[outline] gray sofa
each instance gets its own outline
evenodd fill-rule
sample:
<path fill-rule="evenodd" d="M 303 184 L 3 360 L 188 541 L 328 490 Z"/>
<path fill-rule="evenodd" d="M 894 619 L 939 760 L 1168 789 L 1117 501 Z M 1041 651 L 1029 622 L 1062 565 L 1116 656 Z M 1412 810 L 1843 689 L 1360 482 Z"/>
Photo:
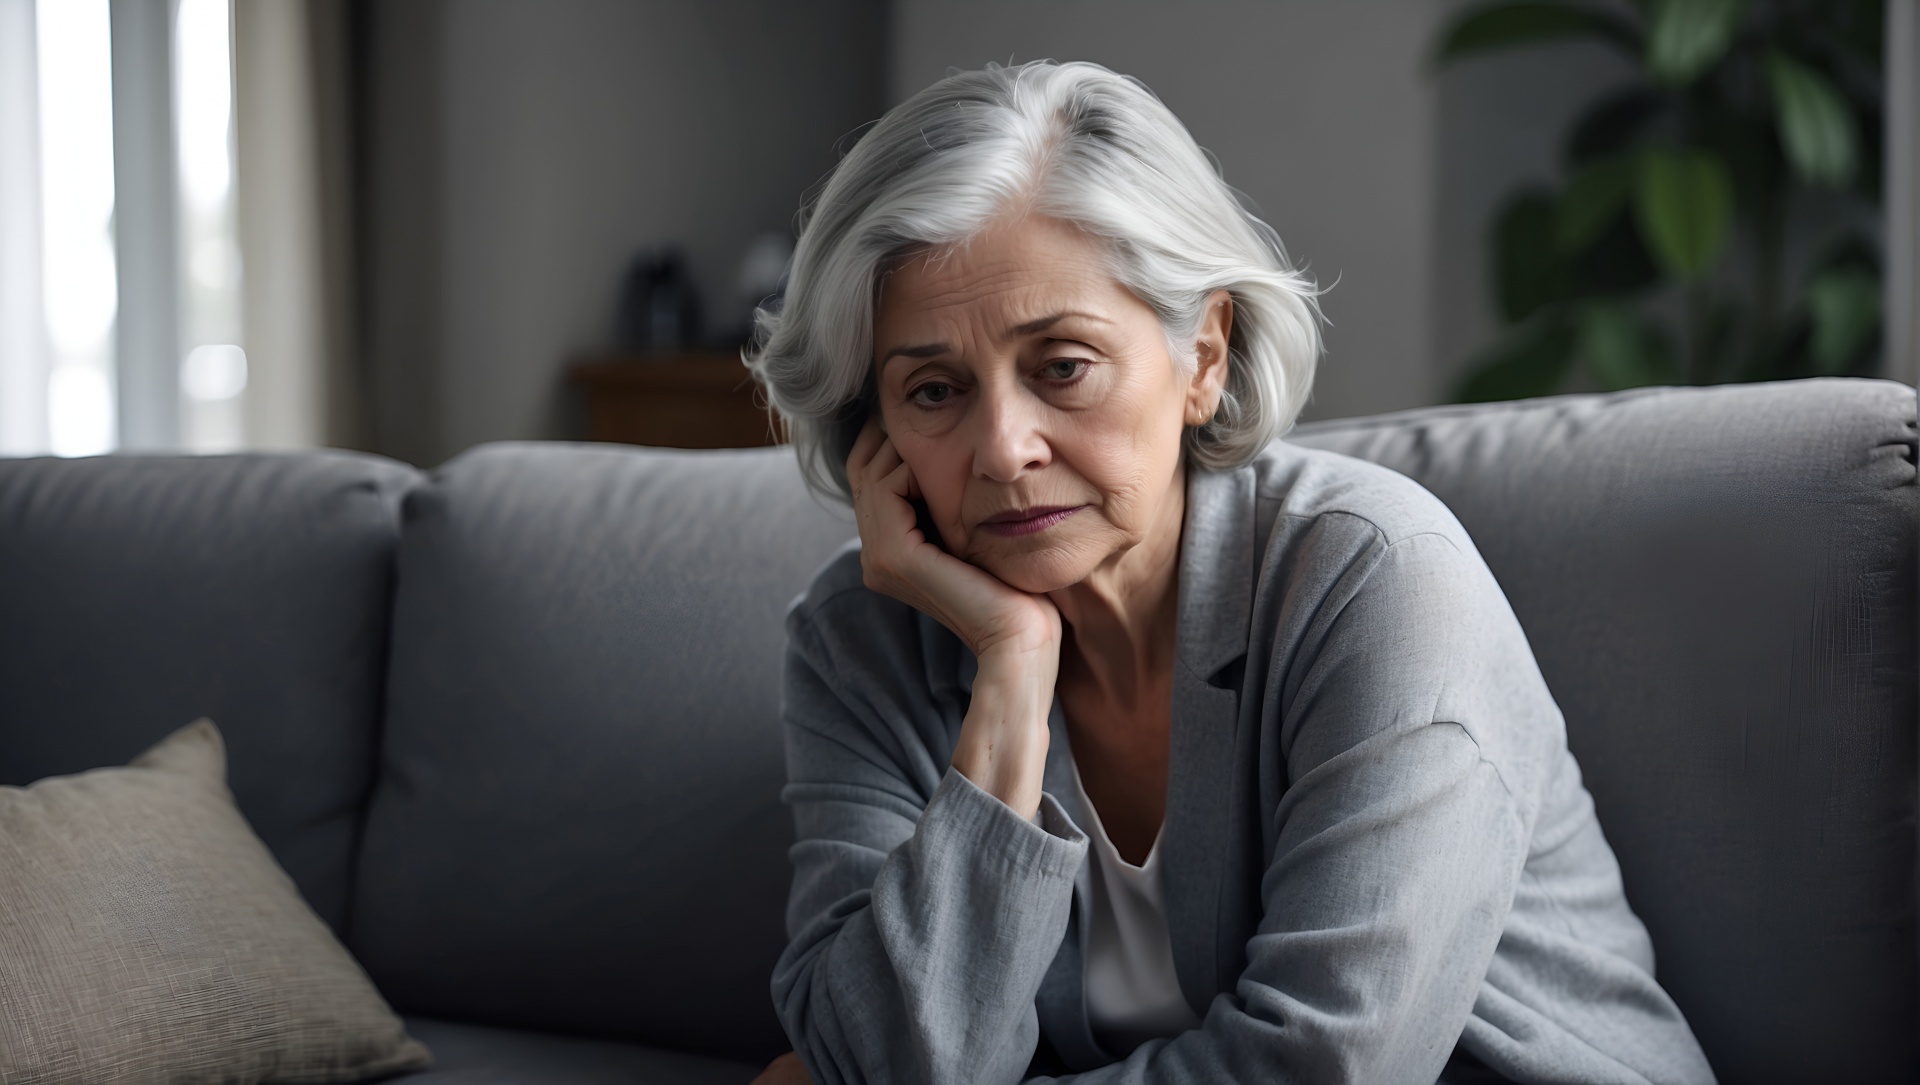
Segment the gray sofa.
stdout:
<path fill-rule="evenodd" d="M 852 531 L 847 517 L 808 498 L 786 450 L 695 453 L 563 444 L 493 444 L 426 474 L 379 458 L 344 453 L 0 461 L 0 783 L 121 762 L 203 713 L 225 729 L 236 797 L 257 831 L 440 1061 L 410 1082 L 743 1082 L 784 1045 L 766 983 L 781 944 L 788 839 L 778 701 L 783 607 Z M 1571 741 L 1659 954 L 1659 971 L 1725 1082 L 1913 1081 L 1920 1067 L 1916 942 L 1916 472 L 1914 391 L 1888 382 L 1840 380 L 1570 397 L 1307 425 L 1288 439 L 1376 460 L 1417 478 L 1456 510 L 1507 591 L 1568 719 Z"/>

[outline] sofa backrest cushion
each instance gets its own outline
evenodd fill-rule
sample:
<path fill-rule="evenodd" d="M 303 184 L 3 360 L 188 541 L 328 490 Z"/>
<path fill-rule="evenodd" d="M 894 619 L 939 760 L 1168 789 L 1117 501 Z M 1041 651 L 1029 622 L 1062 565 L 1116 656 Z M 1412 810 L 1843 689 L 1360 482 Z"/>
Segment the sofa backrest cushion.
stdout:
<path fill-rule="evenodd" d="M 767 986 L 782 945 L 791 822 L 778 797 L 786 775 L 779 698 L 786 607 L 833 552 L 855 534 L 850 515 L 819 504 L 804 491 L 790 450 L 683 452 L 585 445 L 502 444 L 479 447 L 446 465 L 406 502 L 383 759 L 359 870 L 349 943 L 392 1002 L 406 1013 L 627 1038 L 663 1046 L 761 1060 L 785 1048 Z"/>
<path fill-rule="evenodd" d="M 1423 411 L 1301 427 L 1290 440 L 1374 460 L 1414 477 L 1447 503 L 1470 532 L 1512 602 L 1568 723 L 1570 741 L 1622 866 L 1629 898 L 1656 941 L 1658 977 L 1681 1006 L 1723 1081 L 1913 1081 L 1916 1073 L 1915 819 L 1916 757 L 1916 491 L 1914 389 L 1888 382 L 1825 380 L 1703 390 L 1671 389 Z"/>
<path fill-rule="evenodd" d="M 401 496 L 420 476 L 403 464 L 347 453 L 206 457 L 148 456 L 0 460 L 0 784 L 18 784 L 126 761 L 199 716 L 214 718 L 227 740 L 232 791 L 242 812 L 318 913 L 338 932 L 345 914 L 354 842 L 371 785 Z"/>

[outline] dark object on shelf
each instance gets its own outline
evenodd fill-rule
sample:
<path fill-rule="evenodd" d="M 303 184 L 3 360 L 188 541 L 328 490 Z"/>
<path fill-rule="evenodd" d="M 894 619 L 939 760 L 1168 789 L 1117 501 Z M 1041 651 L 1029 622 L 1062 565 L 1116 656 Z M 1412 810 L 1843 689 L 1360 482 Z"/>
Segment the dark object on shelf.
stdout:
<path fill-rule="evenodd" d="M 593 358 L 572 368 L 568 378 L 584 395 L 587 440 L 682 448 L 758 447 L 780 443 L 773 415 L 760 404 L 759 389 L 736 354 L 680 352 Z"/>
<path fill-rule="evenodd" d="M 670 246 L 659 250 L 643 252 L 634 258 L 623 283 L 617 312 L 615 342 L 620 349 L 635 351 L 678 351 L 698 344 L 701 336 L 701 309 L 697 291 L 686 268 L 684 254 L 676 247 Z"/>

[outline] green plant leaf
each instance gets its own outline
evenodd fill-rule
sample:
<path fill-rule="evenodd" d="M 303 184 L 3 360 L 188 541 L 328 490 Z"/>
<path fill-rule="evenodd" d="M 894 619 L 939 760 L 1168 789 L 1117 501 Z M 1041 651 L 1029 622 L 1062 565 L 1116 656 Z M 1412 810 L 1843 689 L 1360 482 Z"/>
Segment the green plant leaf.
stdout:
<path fill-rule="evenodd" d="M 1857 354 L 1870 342 L 1879 330 L 1881 291 L 1879 278 L 1872 270 L 1856 265 L 1822 268 L 1810 276 L 1805 289 L 1811 325 L 1810 353 L 1817 370 L 1824 375 L 1845 373 Z"/>
<path fill-rule="evenodd" d="M 1435 61 L 1444 63 L 1477 54 L 1545 42 L 1583 38 L 1599 38 L 1635 53 L 1640 50 L 1639 36 L 1633 27 L 1610 12 L 1581 5 L 1547 2 L 1512 2 L 1483 5 L 1464 12 L 1444 33 Z"/>
<path fill-rule="evenodd" d="M 1631 306 L 1618 302 L 1595 302 L 1583 306 L 1576 321 L 1576 349 L 1581 364 L 1603 390 L 1613 391 L 1642 386 L 1678 383 L 1679 374 L 1669 347 L 1654 333 L 1642 315 Z"/>
<path fill-rule="evenodd" d="M 1510 200 L 1497 218 L 1494 233 L 1495 285 L 1502 315 L 1510 322 L 1521 322 L 1559 295 L 1562 278 L 1556 242 L 1556 208 L 1553 199 L 1539 191 L 1524 191 Z"/>
<path fill-rule="evenodd" d="M 1634 210 L 1638 226 L 1654 256 L 1666 270 L 1680 279 L 1693 279 L 1713 266 L 1726 240 L 1733 204 L 1732 186 L 1727 169 L 1717 155 L 1705 150 L 1650 149 L 1640 156 L 1634 192 Z"/>
<path fill-rule="evenodd" d="M 1619 154 L 1592 161 L 1575 172 L 1559 201 L 1556 220 L 1556 245 L 1562 253 L 1577 253 L 1595 241 L 1622 212 L 1634 187 L 1635 163 L 1633 155 Z"/>
<path fill-rule="evenodd" d="M 1746 0 L 1657 0 L 1651 7 L 1646 49 L 1646 65 L 1655 81 L 1677 87 L 1689 84 L 1710 69 L 1728 52 L 1747 6 Z"/>
<path fill-rule="evenodd" d="M 1467 375 L 1457 387 L 1455 398 L 1457 402 L 1482 402 L 1542 396 L 1556 392 L 1565 381 L 1574 357 L 1575 334 L 1573 327 L 1556 313 L 1546 313 L 1542 318 L 1515 329 L 1473 359 Z"/>
<path fill-rule="evenodd" d="M 1786 157 L 1800 177 L 1811 184 L 1841 186 L 1852 181 L 1857 172 L 1860 158 L 1859 138 L 1851 110 L 1838 89 L 1820 72 L 1775 49 L 1766 56 L 1766 70 Z"/>

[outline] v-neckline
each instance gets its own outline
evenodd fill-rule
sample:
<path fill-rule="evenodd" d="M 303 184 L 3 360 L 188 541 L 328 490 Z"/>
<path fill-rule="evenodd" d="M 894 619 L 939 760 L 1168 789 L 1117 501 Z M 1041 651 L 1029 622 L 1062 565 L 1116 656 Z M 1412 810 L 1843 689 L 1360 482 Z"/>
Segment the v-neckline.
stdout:
<path fill-rule="evenodd" d="M 1161 843 L 1165 834 L 1165 821 L 1164 814 L 1145 859 L 1139 864 L 1130 863 L 1121 855 L 1105 829 L 1104 824 L 1091 797 L 1087 792 L 1070 749 L 1068 760 L 1077 802 L 1086 814 L 1089 824 L 1083 827 L 1101 851 L 1103 858 L 1109 858 L 1120 867 L 1121 872 L 1133 875 L 1157 872 Z"/>

